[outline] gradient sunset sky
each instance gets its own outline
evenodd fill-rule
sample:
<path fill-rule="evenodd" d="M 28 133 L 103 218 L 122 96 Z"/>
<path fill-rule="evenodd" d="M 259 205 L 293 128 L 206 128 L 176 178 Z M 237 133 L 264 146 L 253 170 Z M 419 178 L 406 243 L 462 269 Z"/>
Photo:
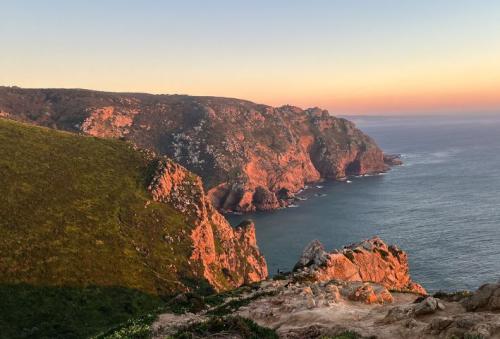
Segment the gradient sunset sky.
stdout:
<path fill-rule="evenodd" d="M 175 94 L 210 95 L 242 98 L 273 105 L 291 104 L 305 107 L 318 106 L 326 108 L 335 114 L 408 114 L 500 112 L 500 1 L 462 0 L 347 0 L 343 1 L 325 0 L 289 1 L 199 0 L 158 1 L 148 0 L 64 0 L 2 1 L 0 13 L 0 85 L 28 87 L 59 87 Z"/>

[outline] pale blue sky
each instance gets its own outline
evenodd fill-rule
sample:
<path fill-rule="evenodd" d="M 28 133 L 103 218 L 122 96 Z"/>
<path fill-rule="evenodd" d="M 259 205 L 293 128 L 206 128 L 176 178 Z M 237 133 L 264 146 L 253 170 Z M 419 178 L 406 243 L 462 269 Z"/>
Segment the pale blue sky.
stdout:
<path fill-rule="evenodd" d="M 500 98 L 496 102 L 494 93 L 500 86 L 500 1 L 444 0 L 286 1 L 220 1 L 128 1 L 109 0 L 71 1 L 1 0 L 0 41 L 2 48 L 0 60 L 0 84 L 28 87 L 81 87 L 107 90 L 235 96 L 276 105 L 286 103 L 308 106 L 321 105 L 339 113 L 413 112 L 423 110 L 494 110 L 500 107 Z"/>

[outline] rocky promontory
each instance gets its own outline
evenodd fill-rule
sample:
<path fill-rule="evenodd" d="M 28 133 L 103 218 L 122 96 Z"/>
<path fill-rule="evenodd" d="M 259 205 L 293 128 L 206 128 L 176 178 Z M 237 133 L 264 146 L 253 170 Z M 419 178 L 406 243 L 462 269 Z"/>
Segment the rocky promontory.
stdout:
<path fill-rule="evenodd" d="M 237 99 L 214 97 L 199 97 L 183 95 L 156 95 L 133 93 L 113 93 L 83 90 L 57 89 L 23 89 L 15 87 L 0 87 L 0 111 L 2 116 L 49 127 L 106 138 L 117 138 L 130 141 L 140 148 L 149 149 L 160 155 L 165 155 L 202 177 L 206 191 L 212 203 L 218 210 L 246 212 L 257 210 L 270 210 L 285 206 L 293 202 L 293 195 L 308 183 L 324 179 L 339 179 L 351 175 L 361 175 L 386 171 L 397 160 L 386 157 L 374 141 L 362 132 L 350 121 L 332 116 L 327 111 L 317 108 L 306 109 L 290 106 L 272 107 Z"/>
<path fill-rule="evenodd" d="M 410 275 L 407 254 L 395 245 L 388 245 L 379 238 L 375 237 L 368 240 L 346 246 L 339 250 L 327 252 L 319 241 L 315 240 L 308 245 L 294 268 L 295 274 L 304 276 L 320 282 L 335 279 L 346 281 L 367 281 L 380 284 L 391 290 L 406 291 L 426 295 L 427 293 L 422 286 L 412 281 Z"/>
<path fill-rule="evenodd" d="M 462 291 L 451 293 L 438 292 L 431 296 L 420 286 L 410 281 L 406 254 L 394 246 L 388 246 L 378 238 L 372 238 L 328 254 L 319 242 L 313 242 L 304 251 L 293 272 L 280 275 L 268 280 L 232 291 L 230 295 L 221 295 L 218 304 L 208 304 L 205 309 L 183 314 L 164 313 L 159 316 L 151 327 L 153 338 L 162 338 L 168 334 L 174 338 L 210 336 L 220 338 L 248 338 L 253 337 L 302 339 L 323 338 L 378 338 L 383 339 L 406 338 L 416 339 L 429 338 L 500 338 L 500 283 L 484 285 L 474 292 Z M 338 255 L 344 256 L 352 265 L 344 263 Z M 380 259 L 388 263 L 383 264 Z"/>

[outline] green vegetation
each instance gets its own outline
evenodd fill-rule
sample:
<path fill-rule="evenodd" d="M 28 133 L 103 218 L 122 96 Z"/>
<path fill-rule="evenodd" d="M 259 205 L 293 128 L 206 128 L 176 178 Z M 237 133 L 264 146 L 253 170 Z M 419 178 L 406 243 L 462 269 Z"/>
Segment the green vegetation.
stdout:
<path fill-rule="evenodd" d="M 154 294 L 166 294 L 178 290 L 180 277 L 189 277 L 196 267 L 189 267 L 187 260 L 191 252 L 192 243 L 185 234 L 192 226 L 183 215 L 166 205 L 152 202 L 146 188 L 151 175 L 151 162 L 125 142 L 78 136 L 72 134 L 0 120 L 0 247 L 4 255 L 0 264 L 3 274 L 0 282 L 80 286 L 92 284 L 102 286 L 123 286 Z M 167 243 L 166 237 L 174 240 Z"/>
<path fill-rule="evenodd" d="M 104 333 L 99 334 L 91 338 L 94 339 L 147 339 L 151 337 L 151 324 L 156 320 L 157 316 L 156 312 L 152 312 L 139 317 L 130 319 L 125 323 L 110 329 Z"/>
<path fill-rule="evenodd" d="M 290 276 L 286 275 L 279 273 L 280 274 L 275 274 L 272 278 L 272 280 L 277 281 L 282 280 L 286 280 Z"/>
<path fill-rule="evenodd" d="M 251 297 L 235 299 L 221 305 L 212 309 L 207 312 L 208 315 L 221 316 L 232 314 L 235 311 L 242 307 L 247 305 L 251 302 L 262 297 L 275 295 L 275 292 L 263 292 L 261 293 L 257 293 L 251 296 Z"/>
<path fill-rule="evenodd" d="M 479 334 L 473 334 L 467 333 L 460 337 L 454 335 L 449 338 L 451 339 L 484 339 L 485 337 Z"/>
<path fill-rule="evenodd" d="M 187 286 L 208 293 L 212 290 L 205 281 L 198 279 L 201 267 L 188 262 L 192 244 L 189 234 L 192 224 L 186 217 L 168 205 L 153 202 L 146 188 L 155 165 L 143 154 L 125 142 L 86 137 L 0 119 L 0 252 L 2 256 L 0 262 L 0 305 L 2 316 L 0 333 L 9 337 L 53 337 L 78 338 L 102 332 L 129 319 L 151 311 L 164 304 L 159 297 L 172 295 Z"/>
<path fill-rule="evenodd" d="M 464 339 L 484 339 L 485 337 L 479 334 L 465 334 L 464 337 Z"/>
<path fill-rule="evenodd" d="M 229 311 L 248 304 L 251 301 L 263 296 L 264 294 L 255 295 L 245 299 L 237 300 L 233 300 L 225 304 L 225 301 L 229 298 L 241 298 L 243 293 L 250 293 L 258 287 L 250 284 L 233 290 L 217 294 L 212 294 L 204 296 L 196 293 L 183 293 L 170 300 L 154 311 L 136 318 L 130 319 L 126 322 L 112 328 L 94 337 L 94 339 L 108 339 L 131 338 L 138 339 L 145 338 L 149 338 L 151 334 L 151 325 L 154 321 L 159 313 L 168 312 L 179 314 L 188 313 L 198 313 L 213 308 L 207 314 L 212 317 L 211 323 L 222 321 L 226 321 L 222 316 L 229 314 Z M 184 337 L 189 334 L 180 331 Z M 229 319 L 228 321 L 229 327 L 233 320 Z"/>
<path fill-rule="evenodd" d="M 245 339 L 276 339 L 278 338 L 277 334 L 273 330 L 259 326 L 251 320 L 240 317 L 229 317 L 223 318 L 219 317 L 215 317 L 205 322 L 194 324 L 181 330 L 168 339 L 181 339 L 204 338 L 212 336 L 214 337 L 218 334 L 233 334 L 238 335 Z"/>
<path fill-rule="evenodd" d="M 466 298 L 471 296 L 473 294 L 471 291 L 463 290 L 464 291 L 459 291 L 449 292 L 439 291 L 434 294 L 433 297 L 448 301 L 459 301 Z"/>
<path fill-rule="evenodd" d="M 159 297 L 126 288 L 112 287 L 91 287 L 81 288 L 59 287 L 37 287 L 23 284 L 15 285 L 0 285 L 0 307 L 1 311 L 0 324 L 0 338 L 84 338 L 107 330 L 112 327 L 125 322 L 132 317 L 139 317 L 148 312 L 153 312 L 165 304 Z"/>
<path fill-rule="evenodd" d="M 235 305 L 240 307 L 265 294 L 250 297 L 246 299 L 241 296 L 245 293 L 250 293 L 258 288 L 257 284 L 253 285 L 245 285 L 235 289 L 226 291 L 221 293 L 201 295 L 201 294 L 192 292 L 180 294 L 168 301 L 164 308 L 170 312 L 178 314 L 191 313 L 197 313 L 212 308 L 208 313 L 210 315 L 220 315 L 229 314 L 225 310 L 229 308 L 234 308 Z M 239 298 L 231 301 L 226 306 L 225 301 L 229 298 Z"/>
<path fill-rule="evenodd" d="M 193 313 L 197 313 L 202 311 L 206 309 L 209 305 L 203 296 L 196 293 L 185 293 L 179 295 L 172 299 L 166 304 L 166 308 L 171 312 L 177 314 L 183 314 L 188 312 Z"/>
<path fill-rule="evenodd" d="M 319 339 L 360 339 L 361 337 L 360 335 L 353 331 L 346 331 L 334 336 L 324 336 Z"/>

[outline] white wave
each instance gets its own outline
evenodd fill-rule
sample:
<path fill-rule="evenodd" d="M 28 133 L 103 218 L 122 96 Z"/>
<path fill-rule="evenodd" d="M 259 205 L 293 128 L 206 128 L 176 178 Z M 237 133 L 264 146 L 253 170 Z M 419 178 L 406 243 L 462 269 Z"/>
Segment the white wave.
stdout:
<path fill-rule="evenodd" d="M 449 149 L 426 153 L 414 153 L 406 154 L 404 158 L 405 158 L 404 165 L 408 166 L 419 165 L 429 165 L 443 163 L 448 161 L 457 155 L 462 151 L 457 148 L 451 148 Z"/>

